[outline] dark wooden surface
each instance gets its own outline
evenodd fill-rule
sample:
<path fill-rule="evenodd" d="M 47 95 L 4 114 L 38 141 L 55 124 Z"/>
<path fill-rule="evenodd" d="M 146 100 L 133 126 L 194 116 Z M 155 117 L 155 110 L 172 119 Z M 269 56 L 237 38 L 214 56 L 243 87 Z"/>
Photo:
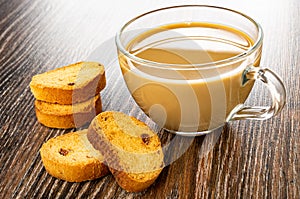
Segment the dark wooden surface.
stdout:
<path fill-rule="evenodd" d="M 95 60 L 104 63 L 106 67 L 108 84 L 106 89 L 101 93 L 103 100 L 103 109 L 121 111 L 137 117 L 155 128 L 153 124 L 145 117 L 130 98 L 122 80 L 115 55 L 115 48 L 113 40 L 115 33 L 125 21 L 145 11 L 163 6 L 198 2 L 196 1 L 155 1 L 147 0 L 143 1 L 125 0 L 95 1 L 31 0 L 0 0 L 0 150 L 0 198 L 296 198 L 300 198 L 300 68 L 300 0 L 286 0 L 246 1 L 220 3 L 215 4 L 237 9 L 252 16 L 262 24 L 265 32 L 263 55 L 261 65 L 270 67 L 282 77 L 287 89 L 287 103 L 283 111 L 276 117 L 266 121 L 239 121 L 231 123 L 220 132 L 197 138 L 180 138 L 164 133 L 160 134 L 167 153 L 167 159 L 171 164 L 165 168 L 155 183 L 145 191 L 138 193 L 127 193 L 119 187 L 111 175 L 96 180 L 79 183 L 69 183 L 52 177 L 44 170 L 38 150 L 44 142 L 53 137 L 73 130 L 61 130 L 46 128 L 37 122 L 33 106 L 34 99 L 28 85 L 33 75 L 61 66 L 83 60 Z M 248 100 L 248 104 L 265 104 L 269 102 L 264 88 L 258 84 Z M 187 151 L 180 153 L 186 147 Z"/>

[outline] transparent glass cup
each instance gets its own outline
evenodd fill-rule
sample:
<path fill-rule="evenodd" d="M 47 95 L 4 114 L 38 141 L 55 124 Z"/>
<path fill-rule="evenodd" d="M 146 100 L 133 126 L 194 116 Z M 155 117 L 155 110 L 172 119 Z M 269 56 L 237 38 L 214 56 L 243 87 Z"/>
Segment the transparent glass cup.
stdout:
<path fill-rule="evenodd" d="M 148 12 L 136 17 L 125 24 L 116 35 L 116 41 L 119 62 L 125 82 L 134 100 L 147 115 L 162 128 L 175 134 L 193 136 L 206 134 L 216 129 L 223 127 L 225 123 L 234 120 L 247 119 L 264 120 L 272 117 L 279 113 L 285 104 L 286 98 L 285 88 L 280 78 L 271 69 L 259 67 L 262 49 L 263 33 L 261 26 L 254 20 L 248 16 L 237 11 L 220 7 L 204 5 L 183 5 L 164 8 Z M 271 93 L 272 103 L 269 107 L 253 106 L 249 107 L 244 104 L 256 80 L 262 82 Z"/>

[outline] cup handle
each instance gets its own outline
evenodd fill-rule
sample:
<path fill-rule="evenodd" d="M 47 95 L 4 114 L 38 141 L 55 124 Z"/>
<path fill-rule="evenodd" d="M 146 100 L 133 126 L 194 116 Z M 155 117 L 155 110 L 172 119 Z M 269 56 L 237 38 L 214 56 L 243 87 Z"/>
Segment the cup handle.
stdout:
<path fill-rule="evenodd" d="M 243 106 L 238 107 L 236 112 L 233 115 L 230 120 L 240 120 L 244 119 L 263 120 L 268 119 L 274 116 L 280 112 L 284 106 L 286 102 L 286 91 L 282 81 L 276 73 L 271 70 L 267 68 L 262 69 L 254 66 L 250 66 L 244 71 L 243 76 L 243 84 L 250 80 L 258 80 L 262 81 L 269 91 L 271 95 L 272 100 L 272 104 L 268 107 L 254 106 L 253 107 Z"/>

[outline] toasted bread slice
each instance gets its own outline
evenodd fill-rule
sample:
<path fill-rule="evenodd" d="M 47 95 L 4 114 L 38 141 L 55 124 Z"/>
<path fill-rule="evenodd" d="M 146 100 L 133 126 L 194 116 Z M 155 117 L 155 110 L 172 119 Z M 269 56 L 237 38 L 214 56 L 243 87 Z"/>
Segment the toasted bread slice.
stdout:
<path fill-rule="evenodd" d="M 82 102 L 98 94 L 105 87 L 106 83 L 104 66 L 98 63 L 94 62 L 80 62 L 73 64 L 55 69 L 44 73 L 33 76 L 30 84 L 30 88 L 35 98 L 38 100 L 44 101 L 52 103 L 65 104 L 72 104 Z"/>
<path fill-rule="evenodd" d="M 102 105 L 101 98 L 100 94 L 84 102 L 71 105 L 64 105 L 46 102 L 38 100 L 35 101 L 35 109 L 37 118 L 40 123 L 48 127 L 55 128 L 61 128 L 65 129 L 70 128 L 80 127 L 88 123 L 98 114 L 102 111 Z"/>
<path fill-rule="evenodd" d="M 89 127 L 87 136 L 94 148 L 100 151 L 104 158 L 110 170 L 116 179 L 117 183 L 124 189 L 129 192 L 138 192 L 150 186 L 160 174 L 164 165 L 162 147 L 158 137 L 147 125 L 133 117 L 131 117 L 122 113 L 113 111 L 111 112 L 102 112 L 93 119 Z"/>
<path fill-rule="evenodd" d="M 71 182 L 79 182 L 99 178 L 109 173 L 107 166 L 103 162 L 103 156 L 96 150 L 91 145 L 87 139 L 87 130 L 83 130 L 81 131 L 73 132 L 52 138 L 42 145 L 40 152 L 41 157 L 45 168 L 48 173 L 57 178 L 65 180 Z"/>

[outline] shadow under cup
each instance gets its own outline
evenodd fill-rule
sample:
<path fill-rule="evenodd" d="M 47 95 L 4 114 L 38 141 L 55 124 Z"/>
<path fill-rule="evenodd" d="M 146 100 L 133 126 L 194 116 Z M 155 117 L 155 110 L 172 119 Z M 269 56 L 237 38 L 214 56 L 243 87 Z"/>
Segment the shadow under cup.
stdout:
<path fill-rule="evenodd" d="M 222 127 L 227 121 L 239 119 L 267 119 L 277 114 L 285 104 L 285 89 L 279 77 L 269 69 L 263 69 L 259 67 L 261 55 L 263 34 L 260 26 L 253 19 L 239 12 L 224 8 L 200 5 L 188 5 L 164 8 L 152 11 L 139 16 L 126 23 L 116 35 L 116 44 L 118 49 L 119 61 L 123 76 L 129 90 L 135 101 L 148 116 L 161 127 L 171 132 L 183 135 L 200 135 L 208 133 L 215 129 Z M 255 80 L 261 80 L 270 90 L 273 102 L 270 107 L 245 107 L 244 104 L 253 86 Z"/>

